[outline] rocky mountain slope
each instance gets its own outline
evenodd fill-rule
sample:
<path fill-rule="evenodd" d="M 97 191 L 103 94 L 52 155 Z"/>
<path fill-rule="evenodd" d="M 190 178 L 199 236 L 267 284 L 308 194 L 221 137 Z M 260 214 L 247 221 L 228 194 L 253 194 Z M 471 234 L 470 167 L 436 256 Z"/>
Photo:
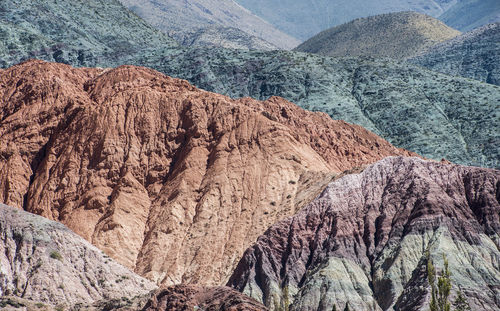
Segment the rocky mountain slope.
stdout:
<path fill-rule="evenodd" d="M 148 49 L 157 49 L 178 46 L 173 40 L 151 26 L 121 5 L 117 0 L 104 1 L 98 0 L 57 1 L 53 0 L 46 1 L 28 0 L 17 1 L 13 0 L 2 0 L 0 4 L 0 67 L 6 67 L 29 58 L 36 58 L 65 63 L 70 63 L 77 66 L 106 66 L 135 54 L 148 55 Z"/>
<path fill-rule="evenodd" d="M 466 77 L 493 84 L 500 85 L 500 22 L 487 25 L 466 33 L 453 39 L 437 45 L 428 51 L 411 59 L 411 62 L 428 68 L 432 70 L 451 75 Z"/>
<path fill-rule="evenodd" d="M 180 44 L 184 46 L 202 48 L 210 48 L 219 47 L 244 50 L 264 50 L 262 51 L 276 50 L 281 49 L 276 46 L 255 36 L 252 36 L 234 27 L 210 26 L 195 28 L 184 28 L 182 33 L 168 33 Z"/>
<path fill-rule="evenodd" d="M 498 103 L 500 95 L 498 87 L 459 78 L 452 78 L 409 65 L 385 60 L 381 61 L 368 59 L 337 59 L 284 51 L 259 52 L 255 51 L 235 51 L 223 49 L 190 49 L 154 42 L 161 41 L 170 42 L 166 35 L 156 32 L 149 27 L 141 27 L 142 37 L 153 39 L 140 41 L 141 48 L 117 58 L 97 57 L 85 58 L 82 64 L 77 58 L 66 58 L 59 60 L 78 66 L 115 66 L 121 64 L 135 64 L 150 67 L 172 76 L 186 79 L 200 88 L 235 97 L 250 96 L 257 99 L 265 99 L 273 95 L 281 96 L 307 109 L 324 111 L 334 118 L 362 125 L 387 139 L 394 144 L 434 159 L 446 158 L 457 163 L 494 167 L 498 167 L 500 156 L 497 148 L 499 136 Z M 38 3 L 39 9 L 36 17 L 24 18 L 11 0 L 1 2 L 4 19 L 0 20 L 26 29 L 36 29 L 45 36 L 57 40 L 63 55 L 70 55 L 74 39 L 59 20 L 70 23 L 69 29 L 78 29 L 80 24 L 86 25 L 86 16 L 64 8 L 71 5 L 69 0 Z M 121 33 L 139 31 L 134 19 L 115 19 L 124 14 L 122 6 L 116 6 L 116 13 L 104 6 L 99 11 L 101 15 L 92 17 L 106 20 L 95 23 L 95 29 L 89 33 L 100 34 L 99 40 L 106 42 L 101 26 L 110 23 L 121 26 Z M 5 46 L 12 46 L 14 52 L 0 54 L 0 62 L 9 65 L 29 57 L 32 50 L 29 39 L 22 42 L 11 40 L 15 32 L 5 42 Z M 121 55 L 119 43 L 108 47 L 113 55 Z M 51 20 L 58 21 L 51 27 L 38 27 Z M 43 55 L 39 54 L 39 58 L 53 60 L 52 54 Z M 22 0 L 22 7 L 29 7 L 31 0 Z M 96 10 L 91 7 L 80 11 L 91 13 Z"/>
<path fill-rule="evenodd" d="M 326 29 L 349 22 L 355 19 L 365 17 L 386 13 L 406 11 L 415 11 L 436 17 L 440 15 L 457 2 L 456 0 L 424 0 L 420 1 L 404 0 L 381 0 L 377 1 L 357 0 L 337 0 L 335 1 L 323 0 L 234 0 L 255 14 L 268 21 L 279 29 L 293 36 L 302 40 L 306 40 Z"/>
<path fill-rule="evenodd" d="M 268 310 L 265 306 L 253 299 L 230 288 L 221 286 L 206 288 L 196 286 L 182 285 L 178 285 L 158 290 L 153 297 L 148 302 L 142 310 L 147 311 L 189 310 L 222 311 L 263 311 Z"/>
<path fill-rule="evenodd" d="M 298 46 L 295 50 L 329 56 L 361 56 L 386 57 L 400 59 L 405 59 L 425 50 L 434 45 L 457 36 L 460 32 L 449 27 L 440 21 L 427 15 L 414 12 L 400 12 L 379 15 L 355 20 L 345 24 L 324 31 Z"/>
<path fill-rule="evenodd" d="M 500 281 L 499 249 L 500 243 L 500 171 L 424 161 L 416 158 L 389 157 L 368 167 L 362 173 L 348 175 L 330 184 L 319 197 L 295 215 L 273 225 L 244 255 L 228 284 L 253 297 L 275 310 L 280 306 L 285 307 L 287 298 L 291 304 L 290 310 L 331 310 L 334 304 L 341 310 L 347 302 L 352 310 L 428 310 L 430 297 L 426 266 L 429 257 L 434 263 L 439 276 L 444 269 L 443 254 L 448 259 L 451 273 L 452 290 L 451 301 L 455 298 L 457 289 L 464 293 L 472 310 L 498 310 L 500 306 L 498 285 Z"/>
<path fill-rule="evenodd" d="M 464 31 L 468 31 L 481 26 L 495 22 L 500 22 L 500 3 L 496 0 L 459 0 L 450 8 L 442 14 L 439 18 L 451 27 Z"/>
<path fill-rule="evenodd" d="M 34 301 L 55 307 L 66 308 L 78 305 L 88 305 L 101 300 L 129 298 L 146 294 L 157 287 L 152 283 L 138 276 L 119 264 L 63 225 L 45 218 L 28 213 L 15 208 L 0 204 L 0 296 L 15 296 Z"/>
<path fill-rule="evenodd" d="M 269 23 L 258 17 L 232 0 L 161 0 L 157 1 L 150 0 L 146 1 L 140 0 L 119 0 L 126 6 L 152 25 L 170 35 L 180 42 L 188 43 L 196 39 L 195 34 L 202 32 L 208 27 L 218 26 L 219 38 L 214 38 L 208 42 L 210 46 L 230 47 L 232 41 L 239 42 L 248 39 L 252 40 L 248 44 L 248 49 L 260 49 L 270 44 L 280 48 L 289 49 L 296 47 L 299 43 L 297 39 L 277 29 Z M 231 33 L 224 32 L 232 28 Z M 249 45 L 253 41 L 257 45 Z M 224 44 L 219 44 L 222 39 Z M 204 42 L 199 40 L 198 44 Z"/>
<path fill-rule="evenodd" d="M 429 71 L 406 63 L 366 58 L 332 58 L 287 51 L 261 52 L 238 52 L 216 49 L 209 51 L 192 50 L 183 54 L 138 60 L 145 65 L 154 67 L 173 76 L 181 76 L 201 88 L 235 97 L 249 96 L 262 100 L 274 95 L 281 96 L 309 110 L 326 112 L 334 119 L 340 119 L 359 124 L 385 138 L 393 144 L 436 160 L 443 158 L 462 164 L 492 167 L 499 167 L 500 151 L 497 147 L 500 143 L 500 120 L 498 116 L 500 109 L 500 89 L 496 86 L 458 77 L 452 77 Z"/>
<path fill-rule="evenodd" d="M 0 75 L 0 136 L 5 139 L 0 140 L 0 201 L 61 222 L 123 264 L 156 282 L 168 284 L 189 283 L 224 284 L 244 250 L 271 224 L 293 213 L 315 197 L 337 173 L 371 163 L 390 155 L 408 155 L 362 127 L 331 119 L 324 113 L 306 111 L 278 97 L 261 102 L 247 98 L 238 100 L 196 89 L 185 81 L 173 79 L 150 69 L 128 66 L 111 69 L 76 69 L 66 65 L 31 60 L 3 71 Z"/>

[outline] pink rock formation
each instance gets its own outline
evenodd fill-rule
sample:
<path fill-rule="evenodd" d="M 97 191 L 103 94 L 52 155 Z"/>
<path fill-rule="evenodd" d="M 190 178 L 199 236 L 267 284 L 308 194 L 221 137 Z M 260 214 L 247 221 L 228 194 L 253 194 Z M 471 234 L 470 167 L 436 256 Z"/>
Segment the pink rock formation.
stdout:
<path fill-rule="evenodd" d="M 331 310 L 334 304 L 341 310 L 348 302 L 352 310 L 429 310 L 430 291 L 427 279 L 427 252 L 433 261 L 439 276 L 443 268 L 443 256 L 447 257 L 451 273 L 452 293 L 450 300 L 454 299 L 458 290 L 463 292 L 473 310 L 491 311 L 500 309 L 500 272 L 498 260 L 500 256 L 500 171 L 427 161 L 416 158 L 390 157 L 368 167 L 362 173 L 348 175 L 329 184 L 320 196 L 293 216 L 285 219 L 270 227 L 244 255 L 228 284 L 272 307 L 284 304 L 285 292 L 290 296 L 291 310 Z"/>

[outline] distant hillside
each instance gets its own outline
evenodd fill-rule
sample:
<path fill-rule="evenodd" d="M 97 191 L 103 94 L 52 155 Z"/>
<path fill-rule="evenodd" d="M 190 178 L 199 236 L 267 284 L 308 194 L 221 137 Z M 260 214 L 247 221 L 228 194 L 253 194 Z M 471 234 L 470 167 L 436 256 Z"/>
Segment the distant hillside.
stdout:
<path fill-rule="evenodd" d="M 83 0 L 69 1 L 3 0 L 0 3 L 0 67 L 5 67 L 11 64 L 30 58 L 37 58 L 80 66 L 108 65 L 118 60 L 135 54 L 148 55 L 147 49 L 160 47 L 164 48 L 178 46 L 175 42 L 160 31 L 155 29 L 144 21 L 128 10 L 116 0 Z"/>
<path fill-rule="evenodd" d="M 189 47 L 197 47 L 204 48 L 217 47 L 247 50 L 262 50 L 267 51 L 280 49 L 280 48 L 258 37 L 250 35 L 239 29 L 233 27 L 213 26 L 207 26 L 198 28 L 186 29 L 182 32 L 172 32 L 168 34 L 177 41 L 181 45 Z"/>
<path fill-rule="evenodd" d="M 461 0 L 453 6 L 438 18 L 443 21 L 448 25 L 462 31 L 468 31 L 486 24 L 500 21 L 500 1 L 496 0 Z"/>
<path fill-rule="evenodd" d="M 364 17 L 393 12 L 408 11 L 415 11 L 436 17 L 440 15 L 458 1 L 456 0 L 422 0 L 418 1 L 410 0 L 338 0 L 334 1 L 328 0 L 234 0 L 255 14 L 268 21 L 279 29 L 293 36 L 302 40 L 306 40 L 324 30 L 339 25 L 346 23 L 354 19 Z"/>
<path fill-rule="evenodd" d="M 357 19 L 353 21 L 324 31 L 303 43 L 296 48 L 297 51 L 314 53 L 327 56 L 362 56 L 385 57 L 400 59 L 405 59 L 438 43 L 453 38 L 461 33 L 453 29 L 436 19 L 426 15 L 414 12 L 398 12 Z"/>
<path fill-rule="evenodd" d="M 257 40 L 258 38 L 280 48 L 289 49 L 296 47 L 300 42 L 295 38 L 277 29 L 269 23 L 258 17 L 232 0 L 193 0 L 189 1 L 181 0 L 119 0 L 126 6 L 155 27 L 163 31 L 182 43 L 188 43 L 203 29 L 209 27 L 219 27 L 218 36 L 210 36 L 197 43 L 206 43 L 210 46 L 230 47 L 233 41 L 236 46 L 244 47 L 241 42 L 245 40 L 249 41 L 246 46 L 252 49 L 269 48 Z M 225 32 L 233 27 L 229 33 Z M 239 34 L 235 29 L 241 30 Z"/>
<path fill-rule="evenodd" d="M 466 33 L 453 39 L 437 45 L 422 55 L 418 55 L 410 61 L 433 70 L 451 75 L 462 76 L 493 84 L 500 85 L 500 23 L 498 22 L 493 24 L 487 25 Z"/>

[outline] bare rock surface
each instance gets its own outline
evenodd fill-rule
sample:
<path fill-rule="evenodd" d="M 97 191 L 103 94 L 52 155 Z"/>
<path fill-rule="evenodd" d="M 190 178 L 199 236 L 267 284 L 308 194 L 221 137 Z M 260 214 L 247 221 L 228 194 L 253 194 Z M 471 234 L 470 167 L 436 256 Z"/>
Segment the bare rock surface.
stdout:
<path fill-rule="evenodd" d="M 464 293 L 472 310 L 498 310 L 500 306 L 500 250 L 500 171 L 425 161 L 417 158 L 389 157 L 366 168 L 362 173 L 348 175 L 331 183 L 318 198 L 293 216 L 279 222 L 267 230 L 252 247 L 247 250 L 227 284 L 255 298 L 274 310 L 286 307 L 289 300 L 291 310 L 331 310 L 334 304 L 342 310 L 347 302 L 352 310 L 428 310 L 430 297 L 426 268 L 428 252 L 434 263 L 439 275 L 443 269 L 443 255 L 447 256 L 451 273 L 452 289 L 451 301 L 459 289 Z"/>
<path fill-rule="evenodd" d="M 0 204 L 0 297 L 13 296 L 13 299 L 6 298 L 1 301 L 2 308 L 37 306 L 41 309 L 46 307 L 50 309 L 54 307 L 67 308 L 77 305 L 88 305 L 101 300 L 121 299 L 144 295 L 156 288 L 153 283 L 137 275 L 113 260 L 62 224 L 4 205 Z M 39 302 L 36 304 L 23 302 L 24 300 Z M 19 301 L 14 297 L 22 297 L 23 301 Z"/>
<path fill-rule="evenodd" d="M 381 138 L 359 126 L 332 120 L 324 113 L 306 111 L 276 96 L 264 102 L 246 98 L 238 100 L 196 89 L 185 81 L 171 78 L 148 68 L 125 66 L 114 69 L 75 69 L 70 66 L 39 61 L 29 61 L 3 71 L 0 77 L 0 95 L 2 106 L 0 114 L 0 201 L 63 223 L 121 263 L 156 282 L 165 284 L 192 283 L 215 285 L 224 284 L 245 249 L 273 223 L 293 213 L 314 198 L 337 173 L 371 163 L 390 155 L 410 155 L 407 151 L 397 149 Z"/>
<path fill-rule="evenodd" d="M 231 288 L 222 286 L 205 288 L 203 287 L 183 285 L 178 285 L 159 289 L 155 294 L 148 302 L 144 308 L 143 311 L 189 310 L 222 311 L 263 311 L 268 310 L 265 306 L 253 299 Z"/>

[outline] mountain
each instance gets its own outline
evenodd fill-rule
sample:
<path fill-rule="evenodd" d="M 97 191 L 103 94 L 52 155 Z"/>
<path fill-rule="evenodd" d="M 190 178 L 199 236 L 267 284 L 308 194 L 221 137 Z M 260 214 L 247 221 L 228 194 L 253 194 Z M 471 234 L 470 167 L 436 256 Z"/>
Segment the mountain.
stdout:
<path fill-rule="evenodd" d="M 83 61 L 85 66 L 113 67 L 122 64 L 133 64 L 153 68 L 171 76 L 185 79 L 200 88 L 237 98 L 248 96 L 264 100 L 273 95 L 281 96 L 307 109 L 326 112 L 333 118 L 359 124 L 380 135 L 395 145 L 437 160 L 444 158 L 461 164 L 498 167 L 499 159 L 499 120 L 495 117 L 500 93 L 498 87 L 457 77 L 453 78 L 425 70 L 415 66 L 388 60 L 375 60 L 368 58 L 354 58 L 338 59 L 285 51 L 237 51 L 225 49 L 182 48 L 172 44 L 168 37 L 143 23 L 140 30 L 143 34 L 135 51 L 120 55 L 120 45 L 110 46 L 110 53 L 121 57 L 115 58 L 93 58 Z M 13 0 L 7 0 L 0 3 L 4 9 L 9 2 L 9 9 L 4 13 L 6 22 L 27 29 L 39 29 L 46 36 L 57 39 L 64 55 L 71 54 L 71 47 L 74 41 L 68 34 L 73 33 L 64 30 L 65 24 L 58 24 L 51 28 L 38 26 L 39 22 L 54 20 L 66 20 L 71 29 L 78 29 L 80 24 L 85 25 L 86 17 L 78 12 L 96 13 L 92 7 L 77 12 L 65 7 L 72 7 L 71 1 L 41 2 L 36 16 L 23 20 Z M 139 31 L 136 19 L 120 20 L 115 18 L 124 14 L 122 6 L 116 6 L 116 13 L 105 6 L 100 10 L 100 19 L 121 26 L 120 33 Z M 30 41 L 19 42 L 8 39 L 4 46 L 14 46 L 15 54 L 0 54 L 5 66 L 13 64 L 30 57 Z M 78 66 L 83 64 L 76 58 L 65 58 L 65 62 Z M 94 30 L 89 29 L 89 33 L 102 34 L 98 20 Z M 38 55 L 40 59 L 54 60 L 51 55 Z M 29 7 L 29 0 L 22 0 L 22 7 Z M 106 36 L 102 35 L 99 40 L 106 43 Z M 155 39 L 146 42 L 142 37 Z M 155 41 L 167 43 L 156 45 Z"/>
<path fill-rule="evenodd" d="M 298 46 L 295 50 L 329 56 L 361 56 L 386 57 L 400 59 L 405 59 L 425 50 L 434 45 L 457 36 L 461 33 L 449 27 L 440 21 L 427 15 L 414 12 L 398 12 L 358 19 L 342 25 L 324 31 Z"/>
<path fill-rule="evenodd" d="M 256 15 L 268 21 L 279 29 L 301 40 L 306 40 L 326 29 L 349 22 L 355 19 L 365 17 L 387 13 L 407 11 L 415 11 L 436 17 L 440 15 L 457 2 L 456 0 L 424 0 L 420 1 L 402 0 L 381 0 L 377 1 L 357 0 L 339 0 L 335 1 L 323 0 L 234 0 Z"/>
<path fill-rule="evenodd" d="M 208 26 L 198 28 L 184 29 L 182 33 L 175 33 L 170 35 L 178 41 L 181 45 L 190 47 L 209 48 L 220 47 L 233 49 L 252 50 L 264 50 L 262 51 L 278 50 L 278 47 L 259 38 L 248 34 L 236 28 L 216 26 Z"/>
<path fill-rule="evenodd" d="M 369 164 L 391 155 L 410 155 L 407 151 L 397 149 L 381 138 L 359 126 L 332 120 L 324 113 L 306 111 L 280 98 L 273 97 L 263 103 L 249 98 L 238 100 L 196 89 L 185 81 L 171 78 L 147 68 L 124 66 L 114 69 L 73 68 L 63 64 L 29 61 L 2 71 L 0 75 L 0 147 L 0 201 L 61 222 L 121 263 L 153 281 L 166 284 L 193 283 L 204 285 L 219 285 L 225 283 L 243 251 L 270 225 L 296 211 L 315 197 L 332 178 L 340 172 Z"/>
<path fill-rule="evenodd" d="M 142 310 L 147 311 L 191 310 L 224 311 L 264 311 L 268 309 L 260 303 L 253 299 L 246 296 L 231 288 L 221 286 L 208 288 L 199 287 L 199 286 L 179 285 L 161 289 L 157 291 L 152 299 L 151 298 Z"/>
<path fill-rule="evenodd" d="M 260 52 L 242 52 L 214 49 L 209 51 L 191 50 L 182 54 L 138 60 L 141 64 L 155 68 L 172 76 L 182 77 L 201 88 L 235 97 L 249 96 L 263 100 L 273 95 L 281 96 L 308 110 L 327 112 L 333 119 L 339 119 L 358 124 L 376 133 L 395 145 L 436 160 L 444 158 L 460 164 L 494 167 L 499 167 L 500 151 L 496 146 L 500 143 L 500 120 L 496 117 L 499 110 L 500 89 L 496 86 L 458 77 L 450 77 L 401 62 L 366 58 L 333 58 L 288 51 Z"/>
<path fill-rule="evenodd" d="M 120 0 L 123 4 L 152 25 L 168 34 L 186 45 L 196 39 L 196 33 L 205 32 L 207 27 L 216 28 L 219 36 L 207 41 L 208 46 L 230 47 L 235 44 L 241 48 L 241 42 L 248 40 L 246 48 L 251 49 L 270 49 L 268 45 L 285 49 L 295 48 L 300 42 L 295 38 L 282 32 L 264 20 L 256 16 L 232 0 L 192 0 L 188 1 L 180 0 L 150 0 L 146 1 L 138 0 Z M 197 41 L 198 45 L 206 41 Z"/>
<path fill-rule="evenodd" d="M 475 28 L 491 23 L 500 21 L 500 3 L 496 0 L 459 0 L 448 10 L 438 17 L 448 25 L 462 31 L 469 31 Z"/>
<path fill-rule="evenodd" d="M 104 1 L 100 0 L 52 1 L 22 0 L 23 1 L 5 0 L 0 2 L 0 66 L 5 67 L 30 58 L 36 58 L 82 66 L 107 66 L 132 55 L 139 54 L 144 56 L 148 54 L 148 49 L 164 48 L 178 46 L 175 42 L 167 36 L 149 25 L 124 7 L 116 0 Z"/>
<path fill-rule="evenodd" d="M 0 297 L 12 296 L 14 302 L 16 297 L 35 301 L 39 303 L 66 308 L 78 305 L 88 305 L 101 300 L 129 298 L 136 296 L 145 295 L 156 287 L 153 283 L 136 275 L 110 258 L 62 224 L 23 211 L 15 208 L 0 204 Z"/>
<path fill-rule="evenodd" d="M 432 70 L 455 76 L 461 76 L 497 85 L 500 85 L 500 44 L 500 23 L 496 22 L 473 30 L 455 38 L 435 46 L 426 52 L 416 56 L 410 60 L 411 62 L 428 68 Z"/>
<path fill-rule="evenodd" d="M 500 308 L 499 296 L 500 268 L 498 264 L 500 223 L 500 171 L 431 162 L 415 158 L 390 157 L 368 167 L 361 173 L 348 175 L 331 183 L 315 200 L 296 214 L 281 221 L 269 228 L 243 256 L 228 284 L 262 302 L 275 311 L 288 299 L 291 304 L 290 310 L 331 310 L 334 303 L 340 310 L 348 303 L 352 310 L 429 310 L 430 286 L 427 280 L 427 265 L 431 259 L 439 277 L 443 273 L 445 255 L 449 265 L 452 287 L 450 300 L 454 300 L 459 290 L 464 294 L 472 310 L 492 311 Z"/>

